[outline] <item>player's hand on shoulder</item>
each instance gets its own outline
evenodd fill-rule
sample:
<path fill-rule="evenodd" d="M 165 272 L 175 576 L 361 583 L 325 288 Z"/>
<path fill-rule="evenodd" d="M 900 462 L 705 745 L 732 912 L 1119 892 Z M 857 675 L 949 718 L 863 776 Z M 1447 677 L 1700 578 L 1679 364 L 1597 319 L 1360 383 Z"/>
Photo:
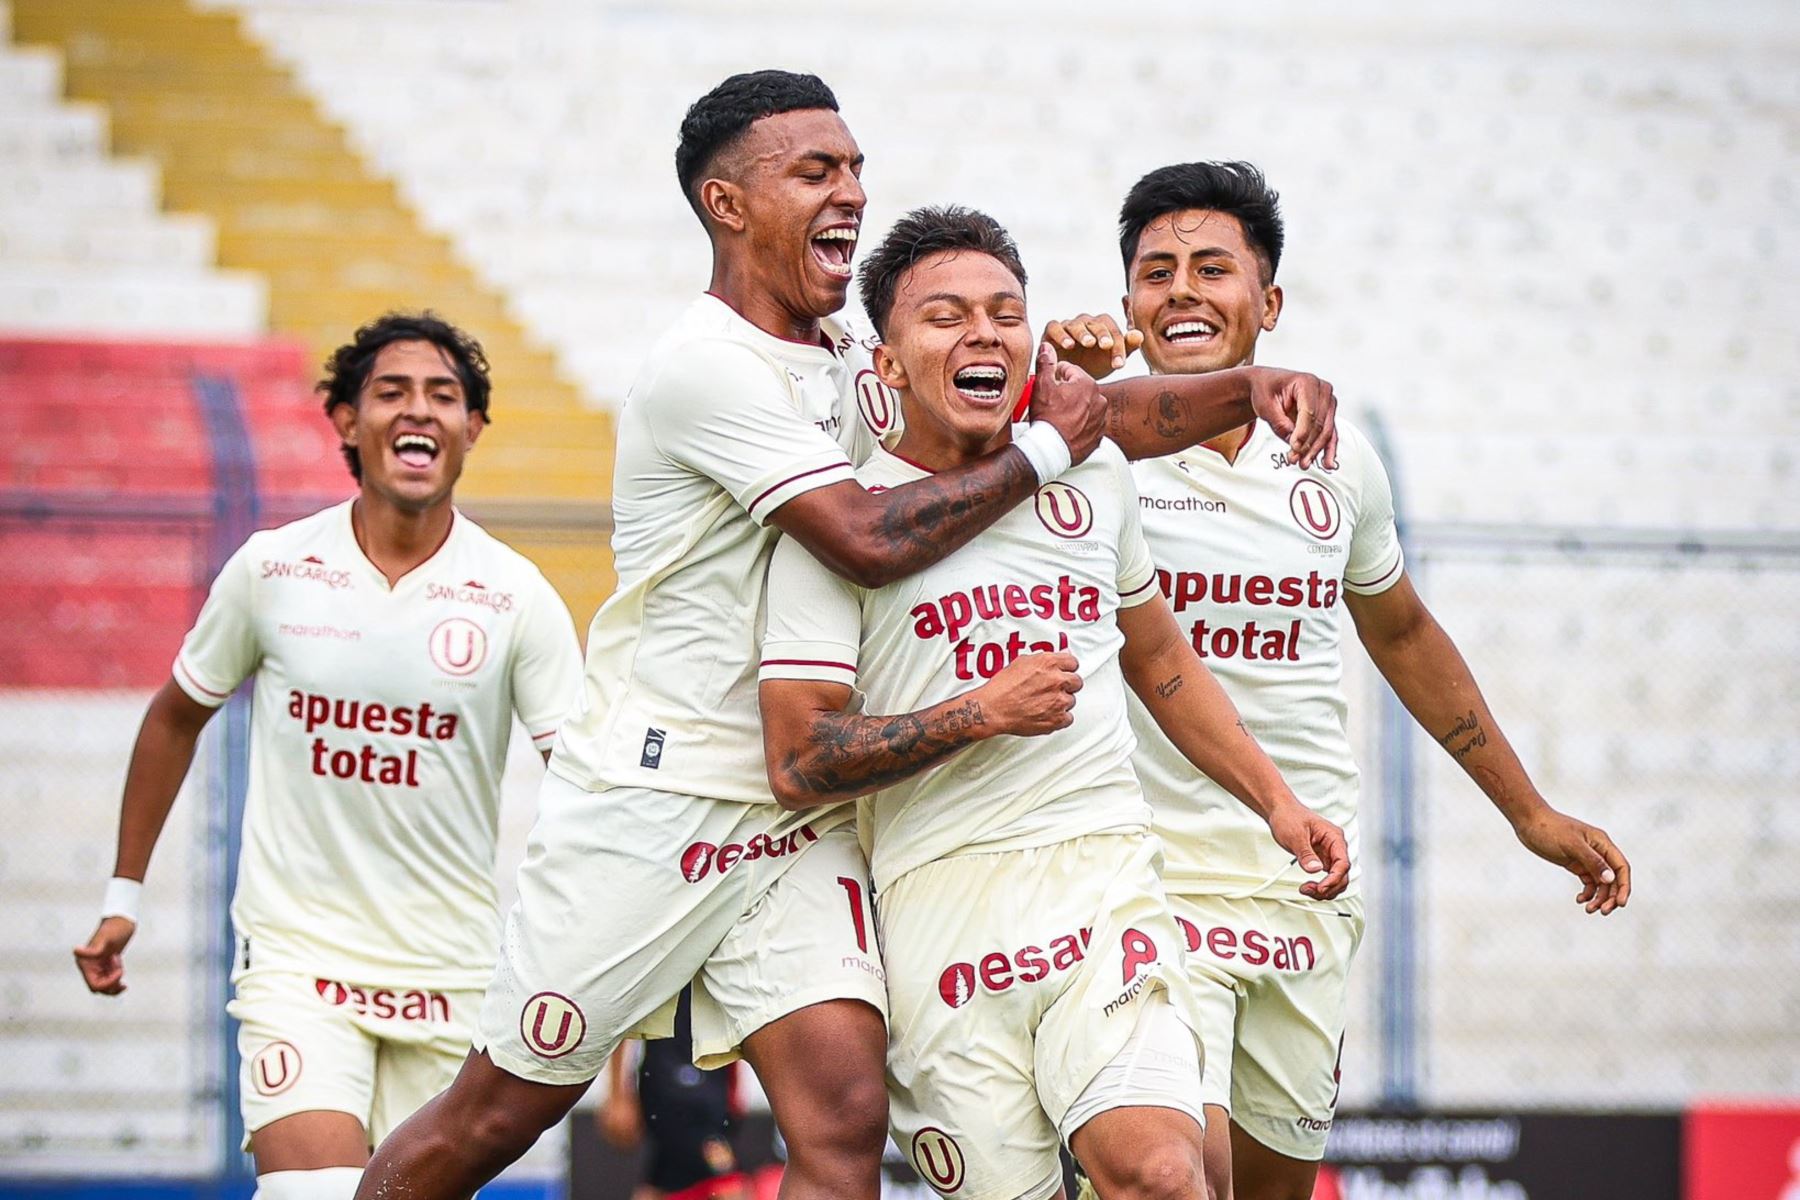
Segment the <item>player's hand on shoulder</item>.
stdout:
<path fill-rule="evenodd" d="M 1031 422 L 1047 421 L 1060 433 L 1069 449 L 1072 463 L 1081 463 L 1094 452 L 1104 433 L 1107 402 L 1091 375 L 1071 363 L 1057 361 L 1055 351 L 1047 344 L 1040 344 L 1029 415 Z"/>
<path fill-rule="evenodd" d="M 77 966 L 88 989 L 95 994 L 118 995 L 124 991 L 122 953 L 136 930 L 136 923 L 123 916 L 110 916 L 102 919 L 87 943 L 74 948 L 73 952 Z"/>
<path fill-rule="evenodd" d="M 1608 915 L 1627 904 L 1631 890 L 1631 865 L 1606 832 L 1547 806 L 1520 819 L 1514 829 L 1522 844 L 1538 856 L 1573 873 L 1583 885 L 1575 900 L 1589 913 Z"/>
<path fill-rule="evenodd" d="M 1098 381 L 1124 366 L 1129 355 L 1141 347 L 1144 339 L 1141 332 L 1134 329 L 1122 331 L 1110 315 L 1081 314 L 1075 317 L 1049 322 L 1040 341 L 1053 347 L 1061 361 L 1076 365 Z"/>
<path fill-rule="evenodd" d="M 1084 686 L 1075 655 L 1062 652 L 1023 654 L 976 690 L 984 720 L 994 727 L 995 733 L 1029 737 L 1051 733 L 1072 724 L 1076 693 Z"/>
<path fill-rule="evenodd" d="M 1291 798 L 1271 812 L 1269 819 L 1270 831 L 1275 841 L 1292 855 L 1304 870 L 1311 874 L 1323 873 L 1322 878 L 1306 881 L 1298 890 L 1310 899 L 1327 900 L 1337 897 L 1347 888 L 1350 864 L 1346 838 L 1340 827 L 1296 800 Z"/>
<path fill-rule="evenodd" d="M 1252 408 L 1255 414 L 1289 443 L 1288 462 L 1307 468 L 1320 461 L 1327 470 L 1337 468 L 1338 433 L 1336 424 L 1337 402 L 1331 383 L 1307 373 L 1268 367 L 1250 367 L 1249 372 Z"/>

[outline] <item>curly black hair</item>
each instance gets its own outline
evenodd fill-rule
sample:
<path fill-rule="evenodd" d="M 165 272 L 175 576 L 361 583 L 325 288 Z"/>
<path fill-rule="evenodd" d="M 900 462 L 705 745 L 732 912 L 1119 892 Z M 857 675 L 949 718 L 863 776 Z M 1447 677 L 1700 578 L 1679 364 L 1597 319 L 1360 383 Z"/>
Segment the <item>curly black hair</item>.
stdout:
<path fill-rule="evenodd" d="M 1245 161 L 1175 163 L 1148 173 L 1129 190 L 1119 216 L 1119 243 L 1127 278 L 1144 229 L 1154 220 L 1172 213 L 1190 210 L 1213 211 L 1236 217 L 1264 269 L 1264 286 L 1272 284 L 1281 258 L 1285 234 L 1278 193 L 1269 187 L 1260 170 Z"/>

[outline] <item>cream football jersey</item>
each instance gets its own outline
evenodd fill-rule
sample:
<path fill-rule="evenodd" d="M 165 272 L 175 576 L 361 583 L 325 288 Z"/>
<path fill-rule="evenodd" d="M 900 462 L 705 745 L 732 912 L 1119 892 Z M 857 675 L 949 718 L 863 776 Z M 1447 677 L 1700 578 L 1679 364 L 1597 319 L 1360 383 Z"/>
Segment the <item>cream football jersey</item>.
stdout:
<path fill-rule="evenodd" d="M 442 548 L 391 587 L 358 547 L 347 502 L 291 524 L 254 534 L 223 568 L 174 665 L 174 679 L 196 702 L 217 707 L 247 678 L 255 676 L 242 855 L 231 915 L 240 939 L 235 969 L 279 967 L 357 983 L 479 989 L 491 971 L 498 930 L 494 864 L 502 771 L 516 713 L 539 748 L 547 749 L 579 689 L 580 656 L 572 620 L 560 597 L 531 563 L 458 513 Z"/>
<path fill-rule="evenodd" d="M 1345 621 L 1342 592 L 1380 593 L 1401 579 L 1403 564 L 1388 477 L 1364 434 L 1340 420 L 1339 467 L 1302 469 L 1285 463 L 1286 445 L 1259 421 L 1233 463 L 1205 446 L 1134 464 L 1144 531 L 1157 565 L 1158 580 L 1179 624 L 1299 799 L 1344 829 L 1351 854 L 1353 884 L 1361 872 L 1357 812 L 1358 775 L 1346 730 L 1340 643 Z M 1288 894 L 1308 877 L 1269 836 L 1266 823 L 1189 764 L 1133 696 L 1131 717 L 1140 742 L 1136 763 L 1166 846 L 1165 876 L 1174 891 Z"/>
<path fill-rule="evenodd" d="M 801 344 L 767 334 L 710 293 L 699 298 L 652 349 L 620 412 L 613 503 L 617 589 L 596 615 L 590 630 L 582 701 L 560 734 L 550 769 L 582 787 L 635 786 L 728 801 L 770 804 L 756 701 L 757 650 L 764 624 L 764 583 L 777 530 L 766 523 L 777 507 L 809 490 L 853 479 L 853 463 L 898 425 L 899 403 L 870 368 L 867 344 L 826 320 L 820 344 Z"/>
<path fill-rule="evenodd" d="M 1076 656 L 1084 682 L 1069 727 L 1039 738 L 1003 736 L 978 743 L 946 763 L 864 800 L 861 815 L 877 890 L 919 865 L 957 853 L 1029 848 L 1094 833 L 1142 830 L 1151 816 L 1131 767 L 1133 740 L 1126 714 L 1117 611 L 1155 597 L 1155 575 L 1141 531 L 1130 471 L 1115 445 L 1104 441 L 1095 453 L 958 550 L 916 575 L 872 592 L 840 579 L 790 538 L 778 546 L 769 578 L 769 623 L 762 650 L 761 679 L 819 679 L 858 688 L 867 714 L 908 714 L 977 688 L 1021 654 L 1062 650 Z M 878 448 L 857 476 L 870 489 L 899 486 L 928 472 Z"/>

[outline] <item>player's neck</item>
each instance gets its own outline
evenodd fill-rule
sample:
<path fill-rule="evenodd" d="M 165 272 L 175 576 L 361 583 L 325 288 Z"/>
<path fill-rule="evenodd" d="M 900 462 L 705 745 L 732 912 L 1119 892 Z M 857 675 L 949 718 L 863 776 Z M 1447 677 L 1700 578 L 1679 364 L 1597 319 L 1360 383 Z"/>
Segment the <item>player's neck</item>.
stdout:
<path fill-rule="evenodd" d="M 797 314 L 789 310 L 759 281 L 753 279 L 730 261 L 715 258 L 709 293 L 730 307 L 742 318 L 764 332 L 783 340 L 814 346 L 823 345 L 820 320 L 817 316 Z"/>
<path fill-rule="evenodd" d="M 351 523 L 356 540 L 365 557 L 393 586 L 404 576 L 432 557 L 447 539 L 454 521 L 454 511 L 450 498 L 421 510 L 403 509 L 365 488 L 352 506 Z"/>
<path fill-rule="evenodd" d="M 1011 443 L 1011 424 L 1004 425 L 991 437 L 977 440 L 967 438 L 939 425 L 920 414 L 918 405 L 907 405 L 903 398 L 903 412 L 907 414 L 902 436 L 892 450 L 895 456 L 913 465 L 932 472 L 952 470 L 976 460 Z"/>

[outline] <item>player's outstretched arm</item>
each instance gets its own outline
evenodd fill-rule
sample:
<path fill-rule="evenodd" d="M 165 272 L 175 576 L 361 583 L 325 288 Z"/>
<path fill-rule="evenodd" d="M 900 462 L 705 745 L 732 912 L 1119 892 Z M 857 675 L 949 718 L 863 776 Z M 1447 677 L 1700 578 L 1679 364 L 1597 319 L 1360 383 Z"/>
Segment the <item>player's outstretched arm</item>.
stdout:
<path fill-rule="evenodd" d="M 216 709 L 196 703 L 171 678 L 153 697 L 139 732 L 129 764 L 124 791 L 114 877 L 142 882 L 153 850 L 192 761 L 198 737 Z M 136 930 L 136 921 L 117 915 L 104 917 L 86 944 L 73 949 L 76 962 L 87 988 L 94 993 L 116 995 L 124 991 L 122 953 Z"/>
<path fill-rule="evenodd" d="M 1424 604 L 1404 574 L 1395 586 L 1374 595 L 1345 592 L 1346 604 L 1369 655 L 1407 709 L 1494 803 L 1527 849 L 1573 873 L 1583 885 L 1576 899 L 1590 913 L 1607 915 L 1626 904 L 1631 892 L 1631 865 L 1606 832 L 1553 809 L 1537 790 L 1492 714 L 1461 653 Z"/>
<path fill-rule="evenodd" d="M 875 494 L 850 481 L 808 491 L 782 504 L 768 519 L 838 575 L 870 590 L 914 574 L 952 553 L 1032 494 L 1045 481 L 1025 452 L 1015 443 L 958 468 Z M 1033 392 L 1032 421 L 1045 423 L 1060 435 L 1071 462 L 1082 462 L 1098 446 L 1107 407 L 1092 379 L 1074 367 L 1058 363 L 1044 347 Z"/>
<path fill-rule="evenodd" d="M 1166 603 L 1160 597 L 1119 611 L 1118 622 L 1125 639 L 1120 654 L 1121 671 L 1160 727 L 1192 764 L 1268 822 L 1273 838 L 1310 873 L 1325 872 L 1323 878 L 1302 884 L 1300 892 L 1315 899 L 1329 899 L 1341 893 L 1348 883 L 1350 865 L 1345 835 L 1336 825 L 1306 807 L 1293 794 L 1272 761 L 1242 723 L 1231 700 L 1186 641 Z"/>
<path fill-rule="evenodd" d="M 980 741 L 1002 735 L 1037 736 L 1067 727 L 1082 680 L 1073 655 L 1057 653 L 1023 655 L 986 683 L 948 701 L 905 715 L 869 716 L 846 711 L 853 691 L 843 684 L 804 680 L 764 680 L 760 686 L 766 765 L 773 794 L 784 808 L 798 810 L 863 796 L 916 775 Z"/>
<path fill-rule="evenodd" d="M 1289 443 L 1288 460 L 1306 468 L 1321 459 L 1329 469 L 1337 466 L 1336 399 L 1330 384 L 1308 373 L 1252 366 L 1199 375 L 1163 375 L 1123 380 L 1101 386 L 1108 402 L 1107 433 L 1131 460 L 1160 457 L 1206 441 L 1260 418 Z M 1112 316 L 1084 314 L 1048 324 L 1043 339 L 1067 363 L 1074 363 L 1100 380 L 1122 365 L 1144 340 L 1139 330 L 1120 330 Z"/>

